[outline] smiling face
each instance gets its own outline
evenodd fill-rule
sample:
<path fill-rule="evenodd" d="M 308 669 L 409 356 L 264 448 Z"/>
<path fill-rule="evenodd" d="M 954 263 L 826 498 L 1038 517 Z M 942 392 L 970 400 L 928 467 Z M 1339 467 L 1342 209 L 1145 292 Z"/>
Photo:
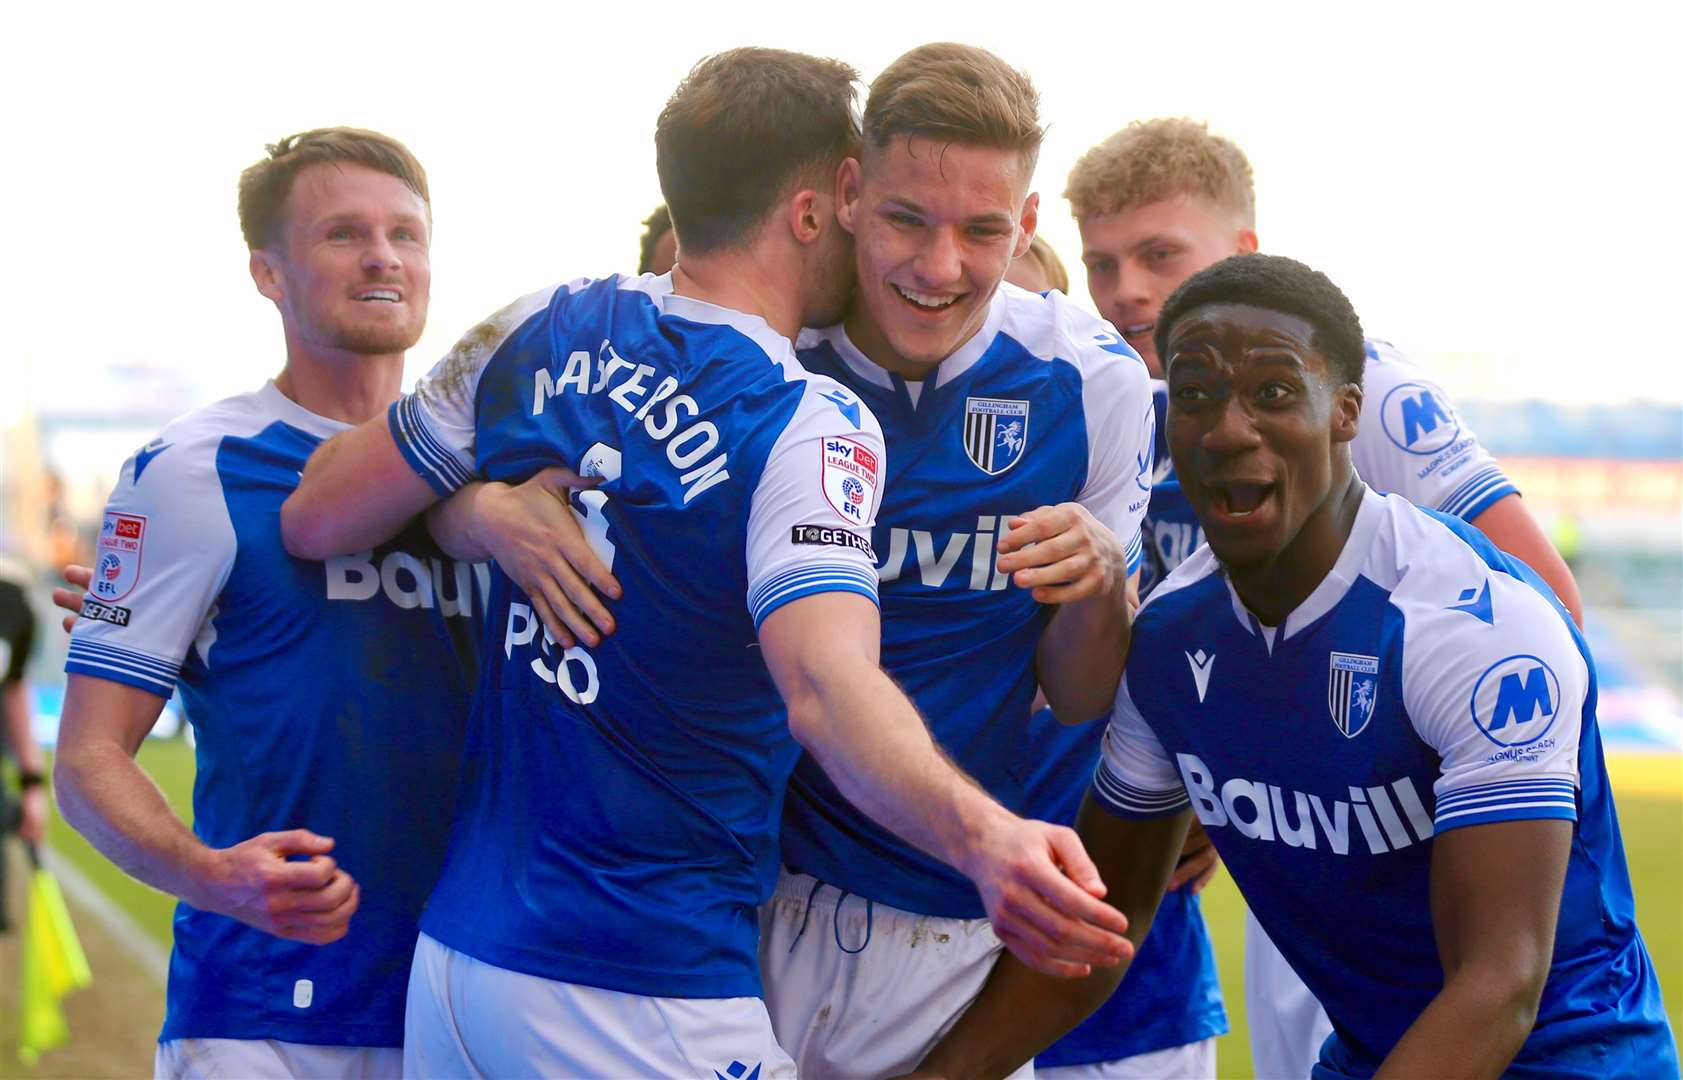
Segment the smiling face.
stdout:
<path fill-rule="evenodd" d="M 840 221 L 855 237 L 859 295 L 848 329 L 851 338 L 874 362 L 905 377 L 920 379 L 967 341 L 983 326 L 991 299 L 1012 260 L 1027 250 L 1036 222 L 1038 195 L 1027 194 L 1029 166 L 1017 150 L 939 142 L 926 137 L 899 135 L 880 147 L 866 146 L 863 162 L 849 161 L 842 171 Z"/>
<path fill-rule="evenodd" d="M 317 351 L 375 355 L 401 353 L 415 344 L 424 328 L 430 295 L 430 222 L 427 204 L 399 178 L 358 164 L 314 164 L 299 171 L 288 194 L 276 244 L 252 252 L 252 270 L 260 291 L 279 306 L 289 341 Z"/>
<path fill-rule="evenodd" d="M 1160 309 L 1175 289 L 1190 276 L 1228 256 L 1257 250 L 1256 232 L 1238 222 L 1234 213 L 1199 195 L 1185 194 L 1078 220 L 1090 295 L 1099 311 L 1143 358 L 1154 377 L 1163 378 L 1163 367 L 1156 353 L 1153 332 Z"/>
<path fill-rule="evenodd" d="M 1361 398 L 1360 388 L 1338 382 L 1326 357 L 1312 343 L 1313 327 L 1302 317 L 1244 304 L 1207 304 L 1186 312 L 1175 323 L 1167 340 L 1168 396 L 1166 436 L 1178 478 L 1216 556 L 1236 574 L 1257 571 L 1279 561 L 1322 562 L 1324 542 L 1342 543 L 1314 522 L 1331 519 L 1333 495 L 1349 486 L 1351 472 L 1346 444 L 1354 437 Z"/>

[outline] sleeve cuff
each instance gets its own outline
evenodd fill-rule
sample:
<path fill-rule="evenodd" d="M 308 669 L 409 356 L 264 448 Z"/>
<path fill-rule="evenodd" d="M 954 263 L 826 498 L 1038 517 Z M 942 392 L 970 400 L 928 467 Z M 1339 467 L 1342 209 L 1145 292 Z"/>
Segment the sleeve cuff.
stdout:
<path fill-rule="evenodd" d="M 1478 470 L 1451 493 L 1438 507 L 1441 512 L 1470 522 L 1497 501 L 1511 494 L 1517 494 L 1518 490 L 1497 465 L 1491 464 Z"/>
<path fill-rule="evenodd" d="M 89 676 L 136 687 L 167 699 L 172 696 L 179 673 L 179 667 L 140 652 L 104 643 L 72 639 L 65 669 L 67 673 Z"/>
<path fill-rule="evenodd" d="M 460 458 L 436 439 L 429 430 L 417 395 L 411 392 L 393 403 L 388 410 L 388 425 L 395 444 L 411 468 L 442 498 L 446 498 L 473 479 L 473 472 Z"/>
<path fill-rule="evenodd" d="M 876 572 L 851 565 L 799 566 L 776 575 L 755 588 L 749 598 L 749 608 L 757 631 L 767 616 L 780 607 L 796 599 L 825 592 L 851 592 L 863 595 L 879 606 Z"/>
<path fill-rule="evenodd" d="M 1573 781 L 1561 779 L 1525 779 L 1475 786 L 1446 793 L 1439 798 L 1435 807 L 1433 825 L 1436 833 L 1464 826 L 1511 820 L 1546 819 L 1577 820 L 1577 789 Z"/>
<path fill-rule="evenodd" d="M 1190 801 L 1184 788 L 1179 786 L 1170 791 L 1151 791 L 1131 785 L 1110 771 L 1102 759 L 1093 777 L 1092 792 L 1098 802 L 1116 816 L 1135 819 L 1151 819 L 1169 816 L 1188 808 Z"/>

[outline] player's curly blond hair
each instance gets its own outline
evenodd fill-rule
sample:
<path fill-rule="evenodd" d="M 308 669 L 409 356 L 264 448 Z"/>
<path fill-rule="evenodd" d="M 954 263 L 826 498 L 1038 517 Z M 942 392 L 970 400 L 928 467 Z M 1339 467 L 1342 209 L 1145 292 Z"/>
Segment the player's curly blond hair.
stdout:
<path fill-rule="evenodd" d="M 1205 123 L 1183 118 L 1136 121 L 1083 154 L 1071 170 L 1064 194 L 1078 220 L 1185 194 L 1199 195 L 1240 214 L 1245 226 L 1254 228 L 1255 205 L 1252 169 L 1243 152 L 1230 140 L 1210 133 Z"/>

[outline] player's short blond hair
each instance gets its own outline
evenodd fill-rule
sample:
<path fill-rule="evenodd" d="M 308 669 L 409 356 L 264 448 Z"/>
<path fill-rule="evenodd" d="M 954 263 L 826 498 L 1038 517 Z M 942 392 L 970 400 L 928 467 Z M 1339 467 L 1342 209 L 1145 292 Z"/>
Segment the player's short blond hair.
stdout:
<path fill-rule="evenodd" d="M 1049 285 L 1058 291 L 1068 294 L 1070 282 L 1066 266 L 1047 240 L 1038 233 L 1032 237 L 1031 246 L 1022 258 L 1032 259 L 1040 268 Z"/>
<path fill-rule="evenodd" d="M 1255 200 L 1252 167 L 1241 150 L 1232 141 L 1209 132 L 1206 124 L 1188 118 L 1138 120 L 1081 155 L 1069 175 L 1064 197 L 1070 201 L 1074 216 L 1080 220 L 1183 195 L 1198 195 L 1239 215 L 1245 227 L 1255 227 Z"/>
<path fill-rule="evenodd" d="M 957 43 L 932 43 L 915 48 L 893 62 L 872 82 L 862 120 L 866 143 L 879 150 L 898 135 L 919 136 L 960 145 L 1010 149 L 1021 154 L 1031 176 L 1045 132 L 1038 118 L 1039 96 L 1028 76 L 985 49 Z"/>

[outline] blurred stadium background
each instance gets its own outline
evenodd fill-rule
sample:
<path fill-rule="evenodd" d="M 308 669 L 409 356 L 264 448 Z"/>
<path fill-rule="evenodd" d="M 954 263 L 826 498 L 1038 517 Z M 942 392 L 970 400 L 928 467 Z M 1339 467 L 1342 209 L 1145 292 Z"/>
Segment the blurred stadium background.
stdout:
<path fill-rule="evenodd" d="M 1585 596 L 1589 638 L 1602 678 L 1599 717 L 1606 740 L 1643 929 L 1655 958 L 1675 1028 L 1683 995 L 1683 679 L 1683 404 L 1647 401 L 1586 405 L 1532 398 L 1511 392 L 1513 357 L 1423 354 L 1419 358 L 1458 395 L 1461 417 L 1497 455 L 1573 566 Z M 117 465 L 170 418 L 203 402 L 198 389 L 164 367 L 111 363 L 97 378 L 109 391 L 96 399 L 50 384 L 0 426 L 0 532 L 6 557 L 27 579 L 46 630 L 31 665 L 35 735 L 50 747 L 56 730 L 66 638 L 51 625 L 49 593 L 55 565 L 88 560 L 92 537 Z M 56 819 L 50 842 L 97 975 L 94 986 L 67 1001 L 73 1039 L 26 1074 L 35 1077 L 145 1074 L 162 1012 L 162 974 L 170 938 L 172 900 L 126 878 Z M 1206 909 L 1217 943 L 1233 1033 L 1221 1041 L 1221 1076 L 1251 1076 L 1239 975 L 1242 903 L 1224 875 L 1207 892 Z M 142 762 L 184 817 L 190 818 L 193 769 L 190 741 L 171 707 L 142 751 Z M 10 1074 L 15 1043 L 16 936 L 0 939 L 0 1075 Z"/>

